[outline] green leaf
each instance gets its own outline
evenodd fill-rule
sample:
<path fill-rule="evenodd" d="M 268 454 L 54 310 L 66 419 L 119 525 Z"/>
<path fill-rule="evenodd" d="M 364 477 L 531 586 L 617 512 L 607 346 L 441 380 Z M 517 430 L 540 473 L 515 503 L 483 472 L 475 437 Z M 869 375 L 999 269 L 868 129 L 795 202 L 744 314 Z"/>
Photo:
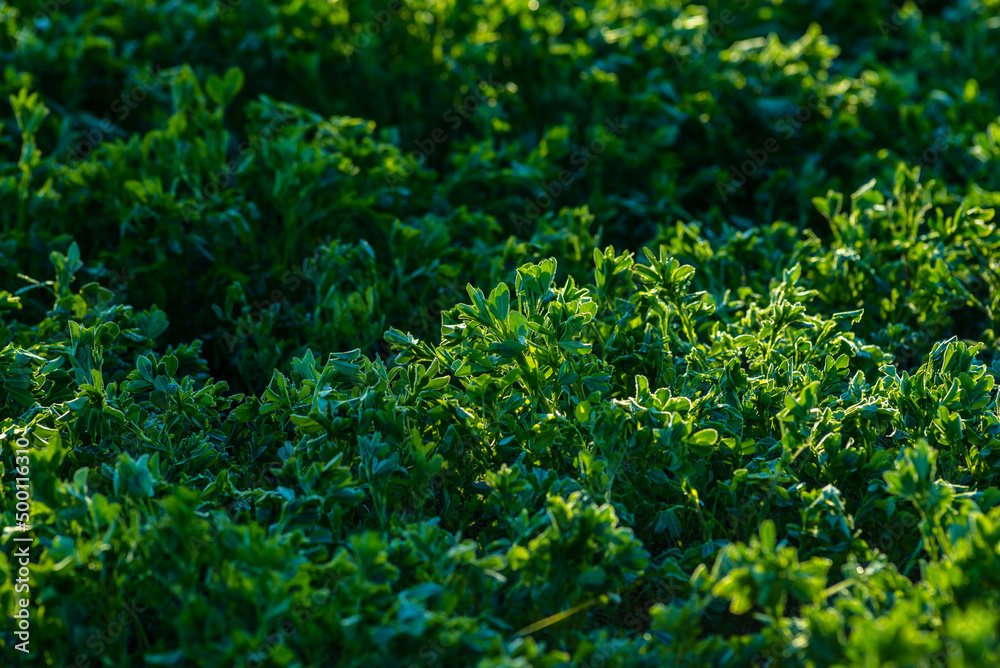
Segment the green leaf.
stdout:
<path fill-rule="evenodd" d="M 136 358 L 136 364 L 140 374 L 143 379 L 150 383 L 154 382 L 155 376 L 155 370 L 152 360 L 145 356 L 140 356 Z"/>
<path fill-rule="evenodd" d="M 591 344 L 574 341 L 559 341 L 558 345 L 565 350 L 572 353 L 581 354 L 590 354 L 592 350 Z"/>
<path fill-rule="evenodd" d="M 506 340 L 506 341 L 493 343 L 489 345 L 488 352 L 499 354 L 502 358 L 509 359 L 513 359 L 527 350 L 529 346 L 519 341 Z"/>
<path fill-rule="evenodd" d="M 525 547 L 518 545 L 513 545 L 508 551 L 506 557 L 509 567 L 514 571 L 518 571 L 526 566 L 530 559 L 530 553 Z"/>
<path fill-rule="evenodd" d="M 857 190 L 850 195 L 851 200 L 855 201 L 863 197 L 867 193 L 873 189 L 876 184 L 876 179 L 872 178 Z"/>
<path fill-rule="evenodd" d="M 765 553 L 773 553 L 776 548 L 776 528 L 775 524 L 772 520 L 768 519 L 762 522 L 759 529 L 760 541 Z"/>
<path fill-rule="evenodd" d="M 717 430 L 713 428 L 708 428 L 700 430 L 689 437 L 689 442 L 696 445 L 714 445 L 718 439 L 719 436 Z"/>

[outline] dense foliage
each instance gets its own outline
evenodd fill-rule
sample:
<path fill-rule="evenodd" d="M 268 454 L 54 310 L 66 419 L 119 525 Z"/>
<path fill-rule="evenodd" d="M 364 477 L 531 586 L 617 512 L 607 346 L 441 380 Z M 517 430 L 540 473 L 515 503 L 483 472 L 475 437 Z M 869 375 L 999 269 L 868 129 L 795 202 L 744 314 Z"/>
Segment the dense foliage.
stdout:
<path fill-rule="evenodd" d="M 16 625 L 0 632 L 3 665 L 104 666 L 1000 666 L 1000 357 L 996 353 L 1000 238 L 993 211 L 1000 202 L 1000 0 L 917 1 L 581 0 L 201 0 L 110 2 L 0 0 L 0 471 L 3 520 L 0 605 L 8 616 L 30 601 L 30 655 L 17 650 Z M 33 537 L 29 590 L 17 589 L 19 535 Z M 29 512 L 19 511 L 15 479 L 30 478 Z"/>

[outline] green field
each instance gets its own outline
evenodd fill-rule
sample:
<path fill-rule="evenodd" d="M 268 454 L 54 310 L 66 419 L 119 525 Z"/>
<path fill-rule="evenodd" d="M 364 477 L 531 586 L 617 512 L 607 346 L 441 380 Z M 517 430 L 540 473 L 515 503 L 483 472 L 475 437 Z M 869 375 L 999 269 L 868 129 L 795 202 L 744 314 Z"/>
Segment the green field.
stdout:
<path fill-rule="evenodd" d="M 0 0 L 0 608 L 0 666 L 488 667 L 998 667 L 1000 663 L 1000 228 L 1000 0 L 700 0 L 212 0 Z"/>

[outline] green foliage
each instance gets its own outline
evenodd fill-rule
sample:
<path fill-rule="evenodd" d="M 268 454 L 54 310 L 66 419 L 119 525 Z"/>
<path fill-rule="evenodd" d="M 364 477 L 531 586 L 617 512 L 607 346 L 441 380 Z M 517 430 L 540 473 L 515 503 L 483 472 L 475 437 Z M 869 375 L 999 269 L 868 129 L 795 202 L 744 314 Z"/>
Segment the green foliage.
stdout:
<path fill-rule="evenodd" d="M 0 544 L 0 603 L 8 615 L 29 600 L 32 655 L 24 665 L 447 666 L 995 666 L 1000 660 L 1000 409 L 998 391 L 1000 140 L 997 0 L 946 3 L 680 1 L 276 2 L 237 0 L 129 3 L 0 1 L 0 511 L 8 530 Z M 33 536 L 29 591 L 17 589 L 19 535 Z M 0 650 L 11 666 L 21 656 L 12 627 L 0 633 Z M 14 482 L 31 479 L 26 513 Z"/>

